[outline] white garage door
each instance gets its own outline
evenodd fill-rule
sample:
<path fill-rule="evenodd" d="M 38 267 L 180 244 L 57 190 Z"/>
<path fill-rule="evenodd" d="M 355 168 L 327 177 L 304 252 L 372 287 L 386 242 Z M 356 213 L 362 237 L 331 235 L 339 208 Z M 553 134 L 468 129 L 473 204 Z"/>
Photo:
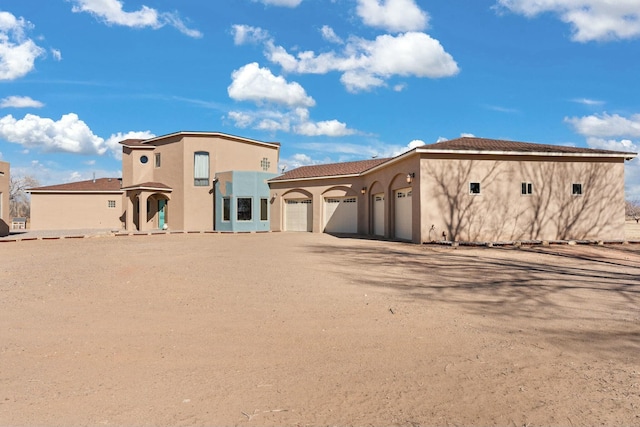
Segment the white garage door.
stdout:
<path fill-rule="evenodd" d="M 373 235 L 384 236 L 384 194 L 380 193 L 373 196 Z"/>
<path fill-rule="evenodd" d="M 412 240 L 412 191 L 409 187 L 405 189 L 397 190 L 395 193 L 395 237 L 399 239 Z"/>
<path fill-rule="evenodd" d="M 312 231 L 312 203 L 311 199 L 291 199 L 285 201 L 285 231 L 301 231 L 308 232 Z"/>
<path fill-rule="evenodd" d="M 357 197 L 343 197 L 341 198 L 325 198 L 325 222 L 324 231 L 328 233 L 357 233 Z"/>

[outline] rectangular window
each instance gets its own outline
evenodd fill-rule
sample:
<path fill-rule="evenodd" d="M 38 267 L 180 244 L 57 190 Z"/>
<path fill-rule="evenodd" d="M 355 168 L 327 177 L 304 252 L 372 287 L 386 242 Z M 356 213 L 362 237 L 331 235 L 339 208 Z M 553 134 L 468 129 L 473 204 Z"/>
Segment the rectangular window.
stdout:
<path fill-rule="evenodd" d="M 581 183 L 573 183 L 572 186 L 572 195 L 578 196 L 583 194 L 583 190 L 582 185 Z"/>
<path fill-rule="evenodd" d="M 194 155 L 194 186 L 209 186 L 209 152 L 196 152 Z"/>
<path fill-rule="evenodd" d="M 160 153 L 156 153 L 155 156 L 155 167 L 158 168 L 161 166 L 161 155 Z"/>
<path fill-rule="evenodd" d="M 524 195 L 531 195 L 532 193 L 532 183 L 522 182 L 521 187 L 521 194 Z"/>
<path fill-rule="evenodd" d="M 268 199 L 264 198 L 260 198 L 260 220 L 263 221 L 267 221 L 268 219 Z"/>
<path fill-rule="evenodd" d="M 470 182 L 469 187 L 469 194 L 476 195 L 480 194 L 480 183 L 478 182 Z"/>
<path fill-rule="evenodd" d="M 108 200 L 108 208 L 116 208 L 116 201 L 114 200 Z"/>
<path fill-rule="evenodd" d="M 223 214 L 222 221 L 230 221 L 230 198 L 228 197 L 224 197 L 223 200 Z"/>
<path fill-rule="evenodd" d="M 252 198 L 237 198 L 237 221 L 252 221 Z"/>

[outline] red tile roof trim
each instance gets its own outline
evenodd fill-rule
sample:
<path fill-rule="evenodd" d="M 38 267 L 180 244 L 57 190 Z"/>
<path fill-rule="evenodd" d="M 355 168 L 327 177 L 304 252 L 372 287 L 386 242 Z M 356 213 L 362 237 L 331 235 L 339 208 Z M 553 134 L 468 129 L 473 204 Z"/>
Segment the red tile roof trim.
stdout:
<path fill-rule="evenodd" d="M 115 193 L 122 192 L 121 183 L 121 178 L 99 178 L 99 179 L 75 182 L 63 184 L 38 187 L 28 189 L 27 191 L 32 193 L 51 192 L 102 192 Z"/>

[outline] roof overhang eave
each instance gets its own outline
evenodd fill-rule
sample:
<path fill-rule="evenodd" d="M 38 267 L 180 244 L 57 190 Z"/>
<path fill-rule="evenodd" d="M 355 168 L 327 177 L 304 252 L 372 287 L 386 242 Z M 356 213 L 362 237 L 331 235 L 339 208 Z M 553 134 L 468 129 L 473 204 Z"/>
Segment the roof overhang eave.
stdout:
<path fill-rule="evenodd" d="M 625 158 L 626 161 L 636 157 L 638 153 L 624 152 L 602 153 L 590 153 L 586 152 L 582 153 L 560 152 L 530 152 L 508 151 L 502 151 L 496 150 L 492 151 L 484 150 L 438 150 L 422 149 L 419 147 L 415 149 L 417 153 L 424 154 L 451 154 L 466 155 L 470 154 L 475 155 L 512 156 L 541 157 L 578 157 L 585 158 L 589 157 L 594 158 L 600 157 L 607 158 Z"/>
<path fill-rule="evenodd" d="M 349 178 L 358 177 L 362 175 L 357 173 L 355 174 L 336 175 L 328 176 L 321 176 L 301 178 L 281 179 L 279 180 L 275 179 L 267 180 L 267 183 L 283 183 L 292 182 L 309 181 L 323 179 L 328 179 Z"/>

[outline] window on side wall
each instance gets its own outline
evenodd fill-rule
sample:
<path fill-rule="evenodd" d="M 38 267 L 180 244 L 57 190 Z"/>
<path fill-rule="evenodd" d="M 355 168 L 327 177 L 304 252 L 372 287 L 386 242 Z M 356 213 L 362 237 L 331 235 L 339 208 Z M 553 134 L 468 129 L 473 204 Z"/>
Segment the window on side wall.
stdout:
<path fill-rule="evenodd" d="M 532 183 L 524 182 L 522 182 L 521 187 L 521 194 L 524 195 L 532 195 L 533 189 Z"/>
<path fill-rule="evenodd" d="M 223 206 L 222 221 L 230 221 L 230 198 L 228 197 L 224 197 L 223 200 Z"/>
<path fill-rule="evenodd" d="M 475 195 L 479 195 L 481 193 L 480 188 L 480 183 L 478 182 L 470 182 L 469 187 L 469 194 Z"/>
<path fill-rule="evenodd" d="M 156 153 L 154 157 L 155 159 L 155 168 L 160 168 L 161 166 L 161 155 L 160 153 Z"/>
<path fill-rule="evenodd" d="M 268 219 L 268 199 L 264 198 L 260 198 L 260 220 L 263 221 L 267 221 Z"/>
<path fill-rule="evenodd" d="M 114 200 L 108 200 L 108 208 L 116 208 L 116 201 Z"/>
<path fill-rule="evenodd" d="M 583 190 L 582 185 L 581 183 L 573 183 L 572 186 L 572 195 L 577 196 L 579 196 L 583 194 Z"/>
<path fill-rule="evenodd" d="M 237 221 L 252 221 L 252 198 L 243 198 L 241 197 L 237 199 Z"/>
<path fill-rule="evenodd" d="M 209 186 L 209 152 L 195 152 L 194 157 L 194 186 Z"/>

